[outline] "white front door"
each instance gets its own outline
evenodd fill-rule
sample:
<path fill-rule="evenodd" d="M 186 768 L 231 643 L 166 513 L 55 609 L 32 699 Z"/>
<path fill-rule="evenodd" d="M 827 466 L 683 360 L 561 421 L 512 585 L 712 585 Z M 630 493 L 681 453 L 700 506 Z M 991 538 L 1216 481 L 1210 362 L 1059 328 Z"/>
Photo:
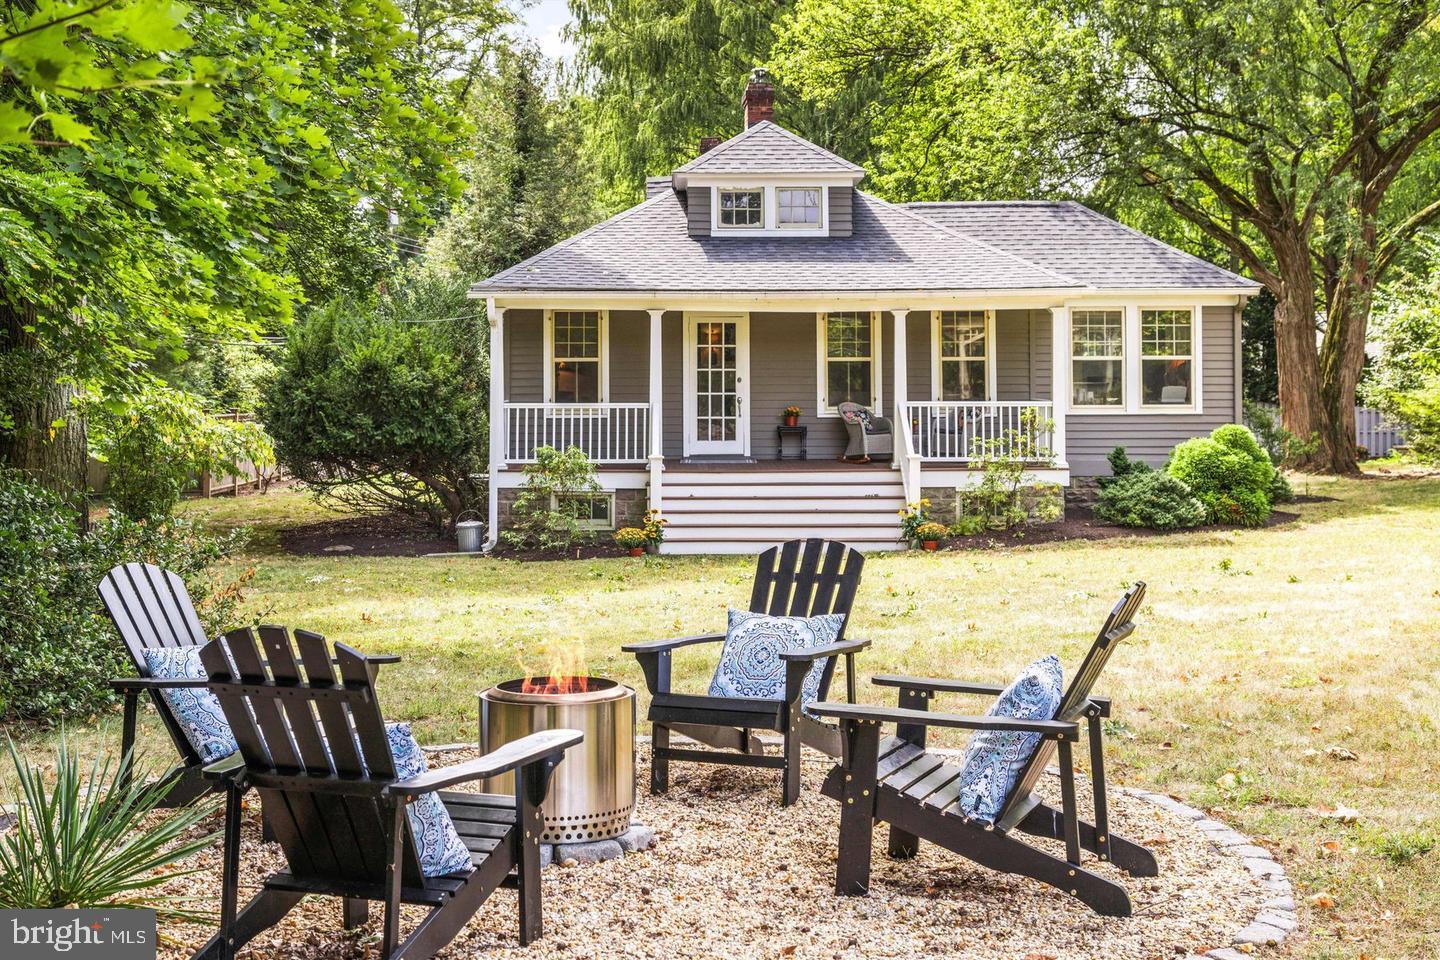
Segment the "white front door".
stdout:
<path fill-rule="evenodd" d="M 748 314 L 687 313 L 685 317 L 684 418 L 685 454 L 746 456 L 749 452 L 749 395 Z"/>

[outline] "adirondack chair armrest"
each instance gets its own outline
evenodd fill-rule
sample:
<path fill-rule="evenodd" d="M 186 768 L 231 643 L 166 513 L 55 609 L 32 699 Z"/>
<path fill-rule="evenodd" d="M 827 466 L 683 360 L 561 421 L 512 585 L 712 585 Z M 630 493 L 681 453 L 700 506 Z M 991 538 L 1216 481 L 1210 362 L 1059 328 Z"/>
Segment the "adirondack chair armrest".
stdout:
<path fill-rule="evenodd" d="M 245 771 L 245 761 L 238 750 L 201 768 L 201 773 L 204 778 L 211 780 L 229 780 L 238 778 L 242 779 Z"/>
<path fill-rule="evenodd" d="M 142 692 L 146 690 L 174 689 L 187 688 L 199 688 L 208 686 L 208 680 L 202 679 L 170 679 L 151 677 L 126 677 L 124 678 L 113 678 L 108 682 L 112 689 L 122 693 Z"/>
<path fill-rule="evenodd" d="M 815 714 L 840 720 L 901 723 L 962 729 L 1008 731 L 1037 733 L 1046 739 L 1076 742 L 1079 736 L 1079 723 L 1051 720 L 1032 720 L 1006 717 L 972 716 L 866 705 L 830 703 L 815 703 L 807 706 Z"/>
<path fill-rule="evenodd" d="M 622 651 L 635 654 L 657 653 L 666 652 L 686 646 L 697 644 L 723 641 L 726 636 L 723 632 L 664 639 L 641 641 L 622 645 Z"/>
<path fill-rule="evenodd" d="M 462 783 L 493 777 L 561 753 L 585 739 L 582 731 L 562 728 L 534 733 L 507 744 L 483 756 L 467 762 L 429 771 L 411 778 L 389 784 L 382 789 L 383 795 L 390 798 L 402 797 L 408 802 L 419 795 L 447 788 Z"/>
<path fill-rule="evenodd" d="M 895 675 L 877 675 L 871 678 L 873 685 L 923 691 L 997 696 L 1005 690 L 1002 685 L 979 683 L 949 679 Z"/>
<path fill-rule="evenodd" d="M 810 663 L 817 660 L 840 655 L 857 653 L 869 647 L 873 641 L 867 640 L 847 640 L 823 646 L 804 650 L 788 651 L 780 653 L 780 659 L 789 662 L 801 662 Z"/>

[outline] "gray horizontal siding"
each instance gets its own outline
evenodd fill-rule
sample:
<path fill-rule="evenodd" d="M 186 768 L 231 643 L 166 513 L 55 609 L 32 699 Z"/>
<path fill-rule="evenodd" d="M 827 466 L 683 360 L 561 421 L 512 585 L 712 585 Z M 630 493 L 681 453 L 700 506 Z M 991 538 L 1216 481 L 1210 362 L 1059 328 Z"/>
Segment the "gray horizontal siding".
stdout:
<path fill-rule="evenodd" d="M 1105 456 L 1115 446 L 1124 446 L 1129 455 L 1156 466 L 1163 464 L 1174 446 L 1185 439 L 1206 434 L 1216 427 L 1236 420 L 1234 385 L 1235 310 L 1230 307 L 1206 307 L 1202 319 L 1203 357 L 1202 367 L 1203 413 L 1175 414 L 1091 415 L 1072 412 L 1067 419 L 1067 458 L 1073 476 L 1106 476 L 1110 471 Z"/>
<path fill-rule="evenodd" d="M 693 237 L 708 237 L 711 233 L 711 205 L 712 191 L 710 187 L 695 187 L 685 190 L 685 204 L 688 234 Z"/>
<path fill-rule="evenodd" d="M 609 315 L 609 400 L 616 403 L 649 402 L 649 315 L 645 310 L 634 311 L 611 311 Z"/>
<path fill-rule="evenodd" d="M 830 221 L 828 232 L 830 237 L 851 237 L 853 232 L 853 188 L 848 186 L 830 186 L 828 190 L 828 209 Z"/>
<path fill-rule="evenodd" d="M 1032 332 L 1030 310 L 998 310 L 995 316 L 996 399 L 1002 401 L 1034 399 L 1031 382 L 1031 364 L 1030 341 Z"/>
<path fill-rule="evenodd" d="M 510 402 L 543 402 L 543 310 L 511 309 L 504 312 L 505 373 L 506 383 L 505 399 Z"/>

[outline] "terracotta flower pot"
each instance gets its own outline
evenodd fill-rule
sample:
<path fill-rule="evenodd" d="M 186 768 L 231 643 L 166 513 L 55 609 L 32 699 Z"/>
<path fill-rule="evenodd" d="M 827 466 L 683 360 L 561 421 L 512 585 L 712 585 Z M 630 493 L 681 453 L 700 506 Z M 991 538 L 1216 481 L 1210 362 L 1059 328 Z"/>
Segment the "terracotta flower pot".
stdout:
<path fill-rule="evenodd" d="M 923 549 L 927 551 L 936 551 L 938 548 L 938 541 L 934 540 L 926 540 L 922 542 Z"/>
<path fill-rule="evenodd" d="M 629 548 L 629 555 L 633 557 L 639 557 L 644 555 L 646 549 L 642 546 L 638 546 Z"/>
<path fill-rule="evenodd" d="M 799 416 L 786 415 L 784 418 L 784 425 L 793 427 L 798 425 Z"/>

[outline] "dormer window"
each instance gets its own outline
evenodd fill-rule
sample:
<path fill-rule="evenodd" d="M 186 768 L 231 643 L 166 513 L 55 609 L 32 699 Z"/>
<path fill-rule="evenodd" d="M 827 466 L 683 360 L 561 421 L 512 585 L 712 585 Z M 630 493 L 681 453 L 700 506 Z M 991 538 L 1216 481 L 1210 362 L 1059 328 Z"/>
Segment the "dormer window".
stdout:
<path fill-rule="evenodd" d="M 763 228 L 764 191 L 760 189 L 719 189 L 719 226 L 726 228 L 755 229 Z"/>
<path fill-rule="evenodd" d="M 782 187 L 777 190 L 778 222 L 781 227 L 818 228 L 821 221 L 821 190 L 817 187 L 794 188 Z"/>

